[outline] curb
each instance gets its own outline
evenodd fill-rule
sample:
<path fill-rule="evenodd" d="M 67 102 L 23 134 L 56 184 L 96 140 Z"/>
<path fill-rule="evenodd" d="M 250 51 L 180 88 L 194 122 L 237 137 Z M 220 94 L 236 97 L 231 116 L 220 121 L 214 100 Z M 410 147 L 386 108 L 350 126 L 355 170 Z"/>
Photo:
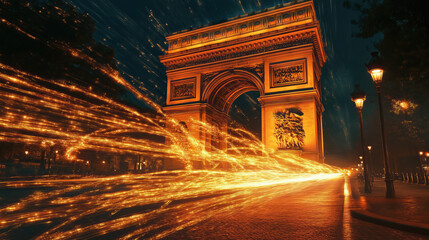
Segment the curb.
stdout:
<path fill-rule="evenodd" d="M 418 223 L 406 221 L 389 217 L 384 216 L 363 210 L 350 210 L 351 216 L 355 218 L 381 225 L 393 228 L 400 230 L 411 232 L 427 235 L 429 235 L 429 224 Z"/>

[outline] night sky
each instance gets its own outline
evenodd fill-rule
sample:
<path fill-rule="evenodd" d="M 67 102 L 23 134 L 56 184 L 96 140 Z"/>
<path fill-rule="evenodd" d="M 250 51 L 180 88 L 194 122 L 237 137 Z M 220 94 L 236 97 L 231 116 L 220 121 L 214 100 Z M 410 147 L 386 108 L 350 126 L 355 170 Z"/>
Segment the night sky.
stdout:
<path fill-rule="evenodd" d="M 82 12 L 88 12 L 96 22 L 97 29 L 95 35 L 96 39 L 114 48 L 119 69 L 123 76 L 142 91 L 148 94 L 161 105 L 165 104 L 166 86 L 166 80 L 165 69 L 158 58 L 167 48 L 165 37 L 175 32 L 191 28 L 196 28 L 233 17 L 258 11 L 290 2 L 277 0 L 146 0 L 142 1 L 132 0 L 102 0 L 82 1 L 76 0 L 71 2 Z M 318 20 L 320 21 L 326 51 L 328 59 L 322 71 L 322 100 L 325 110 L 323 117 L 326 162 L 346 166 L 358 159 L 360 145 L 358 116 L 357 111 L 350 99 L 350 94 L 354 89 L 354 84 L 360 84 L 362 89 L 368 94 L 363 114 L 367 140 L 368 144 L 377 146 L 380 142 L 375 86 L 365 68 L 365 64 L 370 60 L 370 53 L 374 50 L 372 41 L 359 39 L 352 36 L 357 31 L 356 26 L 351 24 L 351 20 L 358 18 L 358 12 L 342 7 L 342 1 L 324 0 L 314 0 Z M 231 107 L 233 118 L 244 125 L 248 122 L 260 122 L 260 108 L 256 99 L 259 94 L 249 93 L 238 98 L 236 106 Z M 260 128 L 248 125 L 255 130 L 257 135 Z"/>

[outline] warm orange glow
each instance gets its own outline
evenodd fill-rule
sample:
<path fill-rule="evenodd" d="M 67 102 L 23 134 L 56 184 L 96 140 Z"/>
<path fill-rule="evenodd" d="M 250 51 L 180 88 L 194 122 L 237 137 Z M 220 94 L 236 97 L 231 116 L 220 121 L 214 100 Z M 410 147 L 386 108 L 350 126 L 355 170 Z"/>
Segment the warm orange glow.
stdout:
<path fill-rule="evenodd" d="M 375 69 L 371 69 L 370 72 L 371 76 L 373 80 L 377 85 L 381 84 L 383 76 L 383 71 L 384 73 L 383 69 L 377 68 Z"/>
<path fill-rule="evenodd" d="M 409 103 L 405 101 L 401 101 L 403 102 L 400 102 L 400 107 L 404 109 L 405 110 L 409 108 Z"/>
<path fill-rule="evenodd" d="M 429 152 L 427 152 L 426 155 L 426 157 L 429 157 Z"/>
<path fill-rule="evenodd" d="M 0 99 L 6 112 L 0 119 L 0 127 L 8 130 L 1 133 L 0 137 L 2 141 L 19 142 L 29 144 L 39 144 L 45 148 L 52 146 L 60 146 L 65 148 L 65 156 L 71 161 L 90 163 L 77 158 L 79 150 L 92 149 L 105 152 L 143 154 L 162 157 L 182 162 L 188 170 L 159 173 L 172 176 L 165 179 L 155 174 L 133 175 L 74 180 L 45 180 L 2 182 L 0 186 L 14 187 L 38 185 L 59 188 L 48 193 L 37 192 L 15 204 L 0 209 L 0 229 L 30 223 L 46 224 L 50 222 L 57 222 L 37 239 L 53 239 L 76 238 L 80 236 L 99 236 L 165 216 L 180 216 L 180 221 L 169 218 L 153 227 L 161 230 L 159 238 L 202 221 L 215 214 L 226 212 L 232 207 L 239 207 L 255 201 L 262 201 L 286 192 L 319 181 L 342 177 L 342 170 L 288 153 L 275 152 L 265 147 L 256 137 L 249 139 L 230 135 L 225 131 L 219 132 L 221 138 L 227 140 L 230 148 L 225 150 L 205 151 L 207 143 L 184 131 L 178 133 L 164 127 L 156 118 L 144 115 L 134 109 L 82 88 L 34 76 L 0 64 L 1 68 L 14 75 L 0 73 L 0 87 L 15 93 L 1 92 Z M 81 226 L 75 223 L 93 214 L 105 211 L 113 215 L 121 209 L 163 203 L 161 208 L 149 212 L 132 214 L 113 220 L 108 219 L 90 226 Z M 103 106 L 38 85 L 37 81 L 47 82 L 59 88 L 64 88 L 82 94 L 86 98 L 102 102 Z M 171 144 L 158 143 L 150 140 L 121 135 L 129 132 L 137 132 L 159 136 L 167 136 Z M 193 198 L 210 194 L 216 191 L 227 193 L 204 201 L 196 205 L 192 202 L 179 205 L 170 203 L 176 200 Z M 190 123 L 202 130 L 205 135 L 214 134 L 217 129 L 205 122 L 189 119 Z M 37 114 L 39 109 L 58 114 L 62 118 L 53 120 Z M 140 227 L 126 238 L 135 238 L 148 231 L 147 227 Z M 177 127 L 181 126 L 180 122 L 164 114 L 160 111 L 166 122 Z M 127 184 L 127 190 L 116 192 L 108 191 L 118 184 Z M 112 73 L 112 78 L 120 83 L 126 82 L 117 74 Z M 192 165 L 197 161 L 201 162 L 203 170 L 195 170 Z M 82 123 L 88 123 L 97 130 L 88 131 Z M 172 221 L 176 221 L 175 227 L 162 230 Z M 251 134 L 243 129 L 230 129 L 242 133 Z M 155 188 L 148 188 L 148 182 L 157 184 Z M 149 101 L 155 109 L 160 110 L 160 106 Z M 84 190 L 83 194 L 64 194 Z M 48 204 L 40 209 L 31 206 Z M 261 192 L 255 193 L 256 189 L 267 188 Z M 192 212 L 200 213 L 197 218 Z M 141 100 L 147 97 L 138 95 Z M 137 89 L 130 92 L 138 93 Z M 228 170 L 222 168 L 226 165 Z"/>
<path fill-rule="evenodd" d="M 372 146 L 368 146 L 368 150 L 371 150 L 372 148 Z"/>
<path fill-rule="evenodd" d="M 365 98 L 357 98 L 359 99 L 355 99 L 356 109 L 357 107 L 360 111 L 362 109 L 364 104 Z"/>
<path fill-rule="evenodd" d="M 420 151 L 419 154 L 421 156 L 425 153 L 422 151 Z"/>
<path fill-rule="evenodd" d="M 348 182 L 349 181 L 345 180 L 344 185 L 344 195 L 345 197 L 349 197 L 350 195 L 349 187 Z"/>
<path fill-rule="evenodd" d="M 26 187 L 52 187 L 51 191 L 36 192 L 18 202 L 0 209 L 0 229 L 9 229 L 30 224 L 42 224 L 46 231 L 34 239 L 67 239 L 94 238 L 125 229 L 134 229 L 122 239 L 144 238 L 161 239 L 173 233 L 205 220 L 214 215 L 228 212 L 231 208 L 241 207 L 292 192 L 318 182 L 343 177 L 341 169 L 309 160 L 287 152 L 277 152 L 265 145 L 249 132 L 241 128 L 221 129 L 203 121 L 186 116 L 187 124 L 200 131 L 196 135 L 185 129 L 179 120 L 165 113 L 162 108 L 140 90 L 124 79 L 116 70 L 101 66 L 83 52 L 51 41 L 50 46 L 90 64 L 93 69 L 101 72 L 155 110 L 156 114 L 144 114 L 133 108 L 103 95 L 96 94 L 95 87 L 83 87 L 56 80 L 39 77 L 0 63 L 0 102 L 3 110 L 0 119 L 0 140 L 37 146 L 39 153 L 57 149 L 54 153 L 64 152 L 65 161 L 82 164 L 88 170 L 91 161 L 79 159 L 79 153 L 86 150 L 102 153 L 150 157 L 182 163 L 187 169 L 137 175 L 130 174 L 103 178 L 86 177 L 78 179 L 43 179 L 0 182 L 1 187 L 15 188 Z M 323 144 L 318 126 L 306 132 L 309 152 L 318 152 Z M 322 41 L 316 30 L 319 51 L 286 56 L 298 59 L 309 59 L 320 54 L 319 73 L 325 59 Z M 311 100 L 300 105 L 306 113 L 317 113 L 317 101 L 311 92 Z M 225 141 L 224 147 L 216 145 L 198 137 L 216 135 Z M 167 139 L 167 144 L 143 137 L 134 137 L 135 133 Z M 317 115 L 306 114 L 308 122 L 317 123 Z M 308 86 L 315 82 L 313 72 L 308 74 Z M 186 200 L 213 195 L 218 195 L 195 202 Z M 319 152 L 317 156 L 307 155 L 314 159 L 323 159 L 323 152 Z M 94 215 L 105 213 L 108 217 L 97 220 Z M 111 166 L 111 160 L 103 160 L 104 168 Z M 267 114 L 272 114 L 276 106 L 271 105 L 272 109 L 266 108 Z M 313 30 L 303 30 L 297 34 L 304 35 Z M 5 23 L 21 32 L 26 32 L 9 23 Z M 146 210 L 141 212 L 128 211 L 133 208 Z M 152 236 L 144 236 L 150 230 L 156 233 Z M 8 238 L 7 233 L 1 232 L 0 238 Z M 271 61 L 284 61 L 288 59 L 275 59 Z M 277 101 L 266 97 L 264 101 Z M 148 227 L 147 222 L 157 222 Z M 151 163 L 145 161 L 139 166 Z M 90 217 L 90 225 L 85 225 Z M 25 34 L 31 38 L 35 36 Z"/>
<path fill-rule="evenodd" d="M 293 192 L 322 181 L 343 177 L 342 172 L 320 173 L 297 173 L 267 170 L 230 172 L 220 171 L 195 170 L 193 171 L 176 171 L 137 175 L 125 175 L 101 178 L 63 179 L 41 179 L 29 181 L 0 182 L 0 185 L 10 188 L 17 187 L 47 186 L 59 189 L 46 193 L 36 193 L 16 203 L 0 209 L 0 228 L 5 229 L 19 225 L 36 224 L 45 224 L 49 228 L 34 239 L 67 239 L 94 238 L 125 229 L 132 229 L 123 239 L 133 239 L 140 238 L 150 231 L 158 232 L 150 239 L 161 239 L 186 227 L 192 226 L 218 214 L 228 213 L 232 208 L 239 208 L 266 201 L 272 198 Z M 94 215 L 105 213 L 112 217 L 104 218 L 94 218 Z M 123 214 L 121 209 L 145 209 Z M 199 201 L 187 201 L 198 197 L 205 197 Z M 8 239 L 7 233 L 1 233 L 2 238 Z M 148 187 L 152 183 L 156 183 L 156 188 Z M 86 222 L 87 217 L 91 219 L 90 223 Z M 208 198 L 203 196 L 215 195 Z M 168 178 L 162 176 L 168 174 Z"/>

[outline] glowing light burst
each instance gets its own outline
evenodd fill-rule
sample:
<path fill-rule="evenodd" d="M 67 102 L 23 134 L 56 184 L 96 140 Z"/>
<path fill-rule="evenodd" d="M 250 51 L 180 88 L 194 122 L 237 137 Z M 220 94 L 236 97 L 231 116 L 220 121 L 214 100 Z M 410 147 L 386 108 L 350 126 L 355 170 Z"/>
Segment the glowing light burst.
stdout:
<path fill-rule="evenodd" d="M 90 90 L 29 74 L 0 63 L 0 104 L 4 107 L 0 112 L 0 141 L 42 145 L 57 145 L 65 148 L 65 156 L 72 161 L 78 161 L 78 152 L 87 149 L 103 152 L 145 155 L 184 162 L 187 170 L 138 175 L 128 175 L 100 178 L 84 178 L 73 180 L 51 180 L 42 179 L 30 181 L 0 182 L 0 187 L 17 188 L 36 186 L 52 187 L 52 191 L 45 193 L 39 192 L 0 210 L 0 230 L 0 238 L 6 238 L 19 229 L 34 224 L 46 225 L 48 230 L 38 235 L 37 239 L 56 239 L 89 238 L 113 233 L 127 240 L 139 237 L 158 239 L 233 208 L 244 207 L 256 202 L 292 192 L 314 182 L 340 177 L 342 170 L 284 153 L 277 153 L 267 148 L 250 133 L 242 129 L 231 129 L 234 133 L 219 132 L 215 127 L 190 119 L 191 123 L 206 134 L 218 134 L 228 142 L 228 150 L 216 149 L 210 152 L 206 151 L 206 143 L 200 141 L 187 132 L 180 123 L 164 114 L 162 108 L 132 86 L 115 71 L 98 65 L 94 60 L 78 51 L 57 44 L 53 46 L 90 63 L 94 69 L 100 70 L 155 109 L 157 115 L 142 113 L 131 107 L 95 93 Z M 167 144 L 154 141 L 152 137 L 164 137 L 168 139 Z M 195 161 L 199 161 L 204 170 L 191 169 Z M 135 137 L 136 133 L 151 137 Z M 179 134 L 174 129 L 182 129 Z"/>
<path fill-rule="evenodd" d="M 184 228 L 205 220 L 214 215 L 227 212 L 232 208 L 244 207 L 262 200 L 266 201 L 274 197 L 301 189 L 317 181 L 340 177 L 340 174 L 324 173 L 315 174 L 305 173 L 293 173 L 269 170 L 230 172 L 201 170 L 189 171 L 180 171 L 163 172 L 141 175 L 126 175 L 104 178 L 86 178 L 74 180 L 41 180 L 17 182 L 1 182 L 2 187 L 30 187 L 34 185 L 42 185 L 60 189 L 45 193 L 37 193 L 17 203 L 0 210 L 1 221 L 0 228 L 8 230 L 0 237 L 7 237 L 17 227 L 27 227 L 33 224 L 45 224 L 49 226 L 49 230 L 41 234 L 37 239 L 55 239 L 88 238 L 114 233 L 123 229 L 127 229 L 127 233 L 117 234 L 124 239 L 133 239 L 137 237 L 145 237 L 159 239 Z"/>
<path fill-rule="evenodd" d="M 41 186 L 57 189 L 47 193 L 36 193 L 17 203 L 0 210 L 0 229 L 6 229 L 0 236 L 6 238 L 17 229 L 35 224 L 47 225 L 49 230 L 39 235 L 37 239 L 69 239 L 78 237 L 87 238 L 116 233 L 124 239 L 143 237 L 158 239 L 233 208 L 244 207 L 250 204 L 301 189 L 311 182 L 340 177 L 341 170 L 288 154 L 276 153 L 268 149 L 254 137 L 242 138 L 253 134 L 241 129 L 233 129 L 235 136 L 224 133 L 218 133 L 229 142 L 229 152 L 220 150 L 206 152 L 204 144 L 182 129 L 180 136 L 164 127 L 167 121 L 177 127 L 182 127 L 176 120 L 164 115 L 150 116 L 140 113 L 132 108 L 86 90 L 30 75 L 1 64 L 0 85 L 1 90 L 0 101 L 5 107 L 0 119 L 0 140 L 27 143 L 58 144 L 64 146 L 70 159 L 75 160 L 78 150 L 95 149 L 100 151 L 151 155 L 183 161 L 189 170 L 140 175 L 127 175 L 104 178 L 84 178 L 76 180 L 42 180 L 0 183 L 0 187 L 15 188 Z M 145 139 L 123 135 L 131 132 L 135 132 L 158 136 L 166 136 L 169 140 L 169 145 Z M 209 134 L 214 134 L 217 130 L 208 124 L 192 120 L 192 124 Z M 205 170 L 192 170 L 192 161 L 201 161 Z M 65 91 L 54 90 L 42 86 L 38 82 L 48 83 Z M 83 99 L 64 92 L 84 94 Z M 127 233 L 117 233 L 125 228 Z"/>
<path fill-rule="evenodd" d="M 401 114 L 405 114 L 410 115 L 414 113 L 414 111 L 418 106 L 419 105 L 409 100 L 397 99 L 392 99 L 392 107 L 391 112 L 392 112 L 397 115 Z"/>

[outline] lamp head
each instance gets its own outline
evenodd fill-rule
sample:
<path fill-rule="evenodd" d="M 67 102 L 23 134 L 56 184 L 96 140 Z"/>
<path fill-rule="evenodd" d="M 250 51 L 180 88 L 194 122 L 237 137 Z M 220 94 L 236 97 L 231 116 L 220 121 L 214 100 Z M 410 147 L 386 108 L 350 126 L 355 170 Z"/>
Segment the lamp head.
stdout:
<path fill-rule="evenodd" d="M 358 110 L 362 110 L 365 99 L 366 101 L 366 96 L 365 92 L 364 92 L 360 89 L 359 85 L 355 85 L 355 89 L 353 93 L 351 95 L 351 100 L 356 103 L 356 107 Z"/>
<path fill-rule="evenodd" d="M 366 66 L 367 70 L 370 74 L 372 78 L 376 85 L 380 85 L 382 81 L 384 71 L 381 59 L 377 52 L 374 52 L 370 55 L 372 55 L 372 57 L 370 61 Z"/>

